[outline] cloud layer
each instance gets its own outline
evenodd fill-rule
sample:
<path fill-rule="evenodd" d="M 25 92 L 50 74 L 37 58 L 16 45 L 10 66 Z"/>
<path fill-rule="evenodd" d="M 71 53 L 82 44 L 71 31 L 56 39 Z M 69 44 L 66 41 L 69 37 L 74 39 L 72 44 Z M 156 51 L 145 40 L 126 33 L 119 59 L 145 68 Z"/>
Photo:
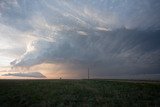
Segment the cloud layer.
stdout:
<path fill-rule="evenodd" d="M 31 72 L 25 73 L 27 72 L 23 73 L 11 73 L 1 75 L 3 76 L 12 76 L 23 77 L 27 77 L 40 78 L 46 78 L 44 75 L 39 72 Z"/>
<path fill-rule="evenodd" d="M 20 56 L 10 63 L 14 67 L 31 67 L 40 64 L 45 63 L 62 64 L 67 65 L 67 63 L 73 63 L 74 67 L 70 67 L 67 69 L 73 69 L 78 70 L 79 66 L 83 68 L 90 67 L 94 69 L 96 75 L 103 75 L 108 74 L 112 75 L 127 74 L 143 74 L 160 73 L 160 54 L 160 15 L 159 11 L 160 7 L 160 3 L 159 0 L 133 0 L 126 0 L 122 1 L 114 0 L 98 0 L 100 1 L 92 0 L 83 0 L 79 1 L 59 0 L 55 1 L 49 0 L 33 0 L 35 1 L 27 0 L 15 0 L 13 1 L 1 1 L 0 4 L 0 24 L 3 25 L 2 28 L 8 29 L 11 33 L 16 34 L 11 40 L 19 41 L 16 39 L 25 39 L 26 43 L 26 51 L 19 48 L 13 48 L 12 53 L 19 49 L 21 53 L 23 52 L 25 53 Z M 5 33 L 6 35 L 9 33 Z"/>

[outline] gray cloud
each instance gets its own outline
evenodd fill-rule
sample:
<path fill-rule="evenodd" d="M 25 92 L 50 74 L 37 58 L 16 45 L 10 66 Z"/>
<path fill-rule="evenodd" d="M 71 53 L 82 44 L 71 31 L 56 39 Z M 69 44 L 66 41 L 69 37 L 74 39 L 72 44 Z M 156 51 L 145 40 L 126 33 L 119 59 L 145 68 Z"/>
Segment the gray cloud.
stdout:
<path fill-rule="evenodd" d="M 159 11 L 160 7 L 160 2 L 157 0 L 133 0 L 127 0 L 122 1 L 110 0 L 102 0 L 98 1 L 94 0 L 83 0 L 79 1 L 59 0 L 55 1 L 49 0 L 33 0 L 35 1 L 27 0 L 16 1 L 12 2 L 12 1 L 1 2 L 1 23 L 7 26 L 12 27 L 22 32 L 28 33 L 28 34 L 33 36 L 37 39 L 32 41 L 28 44 L 26 52 L 20 57 L 14 60 L 11 64 L 15 67 L 19 66 L 24 67 L 28 67 L 36 65 L 43 63 L 74 63 L 76 68 L 68 68 L 71 69 L 76 69 L 79 65 L 82 67 L 93 66 L 96 75 L 112 74 L 116 75 L 128 73 L 128 74 L 141 73 L 159 73 L 160 67 L 160 55 L 159 57 L 160 49 L 160 15 Z"/>
<path fill-rule="evenodd" d="M 117 1 L 113 0 L 107 0 L 101 1 L 91 0 L 71 1 L 63 0 L 59 1 L 45 0 L 40 0 L 42 1 L 36 0 L 32 1 L 28 0 L 11 0 L 7 1 L 1 1 L 1 22 L 11 26 L 15 27 L 20 30 L 24 31 L 29 30 L 33 30 L 33 24 L 28 24 L 29 20 L 31 20 L 33 16 L 38 14 L 39 15 L 43 16 L 46 20 L 46 22 L 51 24 L 58 25 L 63 25 L 71 27 L 76 27 L 80 28 L 83 27 L 91 28 L 99 26 L 102 27 L 108 27 L 113 29 L 122 27 L 123 26 L 130 28 L 149 29 L 159 29 L 160 24 L 159 23 L 160 16 L 159 11 L 159 6 L 160 4 L 158 0 L 140 0 L 142 1 L 136 0 L 132 1 L 132 0 Z"/>
<path fill-rule="evenodd" d="M 151 72 L 154 73 L 158 73 L 159 71 L 160 59 L 159 55 L 160 49 L 160 40 L 159 35 L 160 31 L 142 31 L 122 29 L 118 29 L 120 30 L 113 31 L 109 31 L 105 32 L 100 31 L 86 32 L 90 35 L 85 36 L 79 35 L 62 35 L 60 40 L 58 39 L 54 41 L 56 42 L 50 42 L 45 40 L 41 40 L 35 41 L 30 45 L 36 50 L 31 51 L 27 51 L 22 57 L 16 60 L 12 63 L 15 66 L 31 66 L 43 63 L 69 63 L 67 62 L 73 63 L 77 62 L 80 63 L 85 66 L 96 64 L 97 68 L 106 70 L 108 69 L 112 71 L 114 71 L 111 69 L 118 70 L 114 68 L 119 68 L 119 67 L 126 71 L 130 70 L 134 70 L 137 72 L 143 72 L 143 68 L 147 71 L 145 72 L 150 72 L 150 68 L 154 67 L 158 69 L 154 71 Z"/>

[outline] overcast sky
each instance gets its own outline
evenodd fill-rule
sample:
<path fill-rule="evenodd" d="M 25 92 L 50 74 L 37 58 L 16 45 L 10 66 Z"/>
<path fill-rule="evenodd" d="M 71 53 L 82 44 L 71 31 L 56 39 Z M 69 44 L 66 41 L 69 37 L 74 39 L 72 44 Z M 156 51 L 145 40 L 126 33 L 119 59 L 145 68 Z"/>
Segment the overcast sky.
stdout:
<path fill-rule="evenodd" d="M 33 77 L 37 74 L 33 72 L 39 72 L 37 76 L 42 75 L 47 78 L 57 78 L 61 77 L 66 78 L 86 78 L 87 67 L 91 72 L 91 76 L 94 78 L 105 78 L 118 76 L 122 78 L 124 77 L 131 78 L 136 75 L 139 75 L 139 78 L 152 78 L 160 74 L 160 1 L 158 0 L 1 0 L 0 3 L 0 68 L 0 79 L 4 76 L 14 76 L 23 74 L 22 77 L 24 77 L 24 73 L 29 72 L 27 76 Z M 29 74 L 34 74 L 33 76 Z"/>

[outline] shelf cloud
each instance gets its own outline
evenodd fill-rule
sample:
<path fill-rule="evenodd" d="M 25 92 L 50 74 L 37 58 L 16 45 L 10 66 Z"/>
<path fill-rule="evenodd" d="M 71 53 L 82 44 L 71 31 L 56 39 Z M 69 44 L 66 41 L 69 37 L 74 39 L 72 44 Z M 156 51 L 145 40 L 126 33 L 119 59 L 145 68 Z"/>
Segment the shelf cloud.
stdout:
<path fill-rule="evenodd" d="M 27 77 L 40 78 L 46 78 L 44 75 L 39 72 L 26 72 L 28 73 L 24 72 L 26 73 L 22 72 L 24 73 L 9 73 L 1 75 L 3 76 L 10 76 L 23 77 Z"/>

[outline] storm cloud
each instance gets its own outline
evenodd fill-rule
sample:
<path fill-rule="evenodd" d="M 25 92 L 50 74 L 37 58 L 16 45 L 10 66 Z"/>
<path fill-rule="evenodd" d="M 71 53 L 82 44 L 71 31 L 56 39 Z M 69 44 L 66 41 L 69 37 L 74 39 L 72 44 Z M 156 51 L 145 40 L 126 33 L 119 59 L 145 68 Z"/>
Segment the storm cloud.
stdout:
<path fill-rule="evenodd" d="M 159 0 L 121 0 L 123 1 L 115 0 L 79 0 L 81 1 L 75 0 L 58 0 L 54 1 L 50 0 L 33 0 L 35 1 L 27 0 L 15 0 L 13 1 L 1 1 L 0 9 L 0 22 L 2 25 L 9 26 L 9 28 L 16 29 L 19 35 L 24 31 L 24 35 L 17 36 L 20 38 L 24 38 L 28 37 L 33 38 L 26 43 L 26 51 L 22 55 L 10 63 L 14 67 L 30 67 L 41 64 L 45 63 L 62 64 L 66 65 L 73 62 L 74 66 L 68 68 L 71 69 L 78 70 L 79 66 L 83 68 L 89 67 L 95 71 L 93 75 L 101 75 L 140 74 L 160 74 L 160 14 L 159 12 L 160 8 L 160 4 Z"/>

